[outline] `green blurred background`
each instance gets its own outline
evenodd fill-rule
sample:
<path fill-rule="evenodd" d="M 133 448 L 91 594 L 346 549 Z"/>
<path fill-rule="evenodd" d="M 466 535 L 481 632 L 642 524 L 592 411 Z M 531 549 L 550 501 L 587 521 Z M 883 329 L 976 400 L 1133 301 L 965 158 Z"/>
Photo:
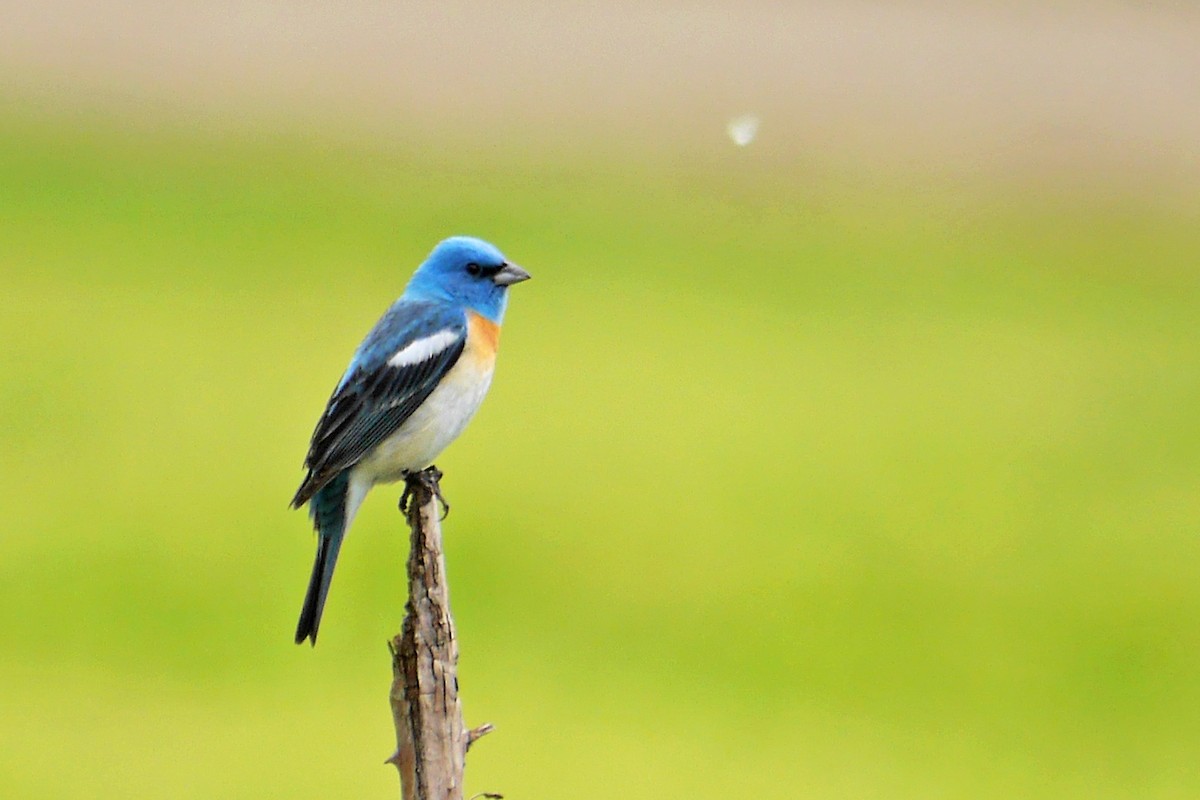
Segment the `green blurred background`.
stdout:
<path fill-rule="evenodd" d="M 496 383 L 473 428 L 439 461 L 454 508 L 446 527 L 467 722 L 499 728 L 469 755 L 468 790 L 522 798 L 914 797 L 1189 798 L 1200 796 L 1200 344 L 1199 18 L 1189 8 L 806 5 L 429 6 L 155 5 L 139 0 L 115 8 L 59 2 L 14 12 L 0 37 L 0 427 L 4 555 L 0 572 L 0 794 L 5 798 L 395 797 L 386 640 L 400 624 L 406 535 L 390 489 L 374 492 L 344 552 L 316 650 L 290 644 L 315 545 L 305 515 L 287 510 L 312 426 L 353 348 L 437 239 L 460 231 L 492 239 L 536 277 L 513 292 Z M 726 120 L 745 111 L 762 117 L 760 137 L 742 149 L 726 138 Z"/>

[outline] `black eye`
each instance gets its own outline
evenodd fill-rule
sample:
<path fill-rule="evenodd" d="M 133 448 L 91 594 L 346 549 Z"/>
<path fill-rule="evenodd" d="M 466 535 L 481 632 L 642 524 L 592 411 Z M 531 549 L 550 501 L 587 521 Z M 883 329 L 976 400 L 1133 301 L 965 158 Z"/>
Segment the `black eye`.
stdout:
<path fill-rule="evenodd" d="M 472 262 L 467 264 L 466 268 L 467 272 L 473 276 L 477 276 L 481 273 L 481 269 L 480 265 L 474 262 Z"/>

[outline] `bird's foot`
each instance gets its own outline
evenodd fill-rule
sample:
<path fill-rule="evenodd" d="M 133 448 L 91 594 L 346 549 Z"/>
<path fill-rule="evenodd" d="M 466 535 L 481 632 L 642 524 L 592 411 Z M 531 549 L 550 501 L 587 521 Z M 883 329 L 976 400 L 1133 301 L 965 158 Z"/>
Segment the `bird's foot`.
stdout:
<path fill-rule="evenodd" d="M 418 484 L 427 489 L 439 502 L 444 510 L 440 518 L 444 520 L 448 515 L 450 508 L 440 488 L 440 480 L 443 474 L 436 466 L 432 465 L 424 470 L 404 473 L 405 487 L 399 501 L 399 509 L 406 517 L 409 513 L 414 486 Z"/>

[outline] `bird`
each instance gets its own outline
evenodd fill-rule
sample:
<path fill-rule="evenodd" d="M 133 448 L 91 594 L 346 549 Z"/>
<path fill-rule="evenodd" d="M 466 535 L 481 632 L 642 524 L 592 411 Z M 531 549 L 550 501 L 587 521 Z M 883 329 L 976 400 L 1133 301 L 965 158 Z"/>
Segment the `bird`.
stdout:
<path fill-rule="evenodd" d="M 295 635 L 297 645 L 308 639 L 314 646 L 340 547 L 358 510 L 372 486 L 410 478 L 431 467 L 435 458 L 460 435 L 481 404 L 491 384 L 509 287 L 532 277 L 525 269 L 508 261 L 496 246 L 475 237 L 455 236 L 439 242 L 413 274 L 401 295 L 387 310 L 356 349 L 316 425 L 304 463 L 307 472 L 290 505 L 295 510 L 307 503 L 318 542 L 314 564 Z"/>

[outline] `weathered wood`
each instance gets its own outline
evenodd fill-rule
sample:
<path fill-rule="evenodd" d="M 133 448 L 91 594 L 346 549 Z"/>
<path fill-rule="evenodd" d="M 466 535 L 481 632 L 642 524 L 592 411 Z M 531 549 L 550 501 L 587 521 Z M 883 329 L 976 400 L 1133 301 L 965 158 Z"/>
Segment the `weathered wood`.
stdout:
<path fill-rule="evenodd" d="M 397 766 L 401 779 L 403 800 L 462 800 L 465 753 L 474 741 L 491 730 L 490 724 L 468 731 L 463 721 L 456 676 L 458 653 L 448 594 L 436 488 L 440 473 L 433 469 L 408 480 L 406 517 L 411 530 L 411 546 L 407 567 L 409 595 L 401 633 L 390 641 L 393 664 L 393 680 L 390 696 L 397 737 L 397 753 L 389 760 Z"/>

